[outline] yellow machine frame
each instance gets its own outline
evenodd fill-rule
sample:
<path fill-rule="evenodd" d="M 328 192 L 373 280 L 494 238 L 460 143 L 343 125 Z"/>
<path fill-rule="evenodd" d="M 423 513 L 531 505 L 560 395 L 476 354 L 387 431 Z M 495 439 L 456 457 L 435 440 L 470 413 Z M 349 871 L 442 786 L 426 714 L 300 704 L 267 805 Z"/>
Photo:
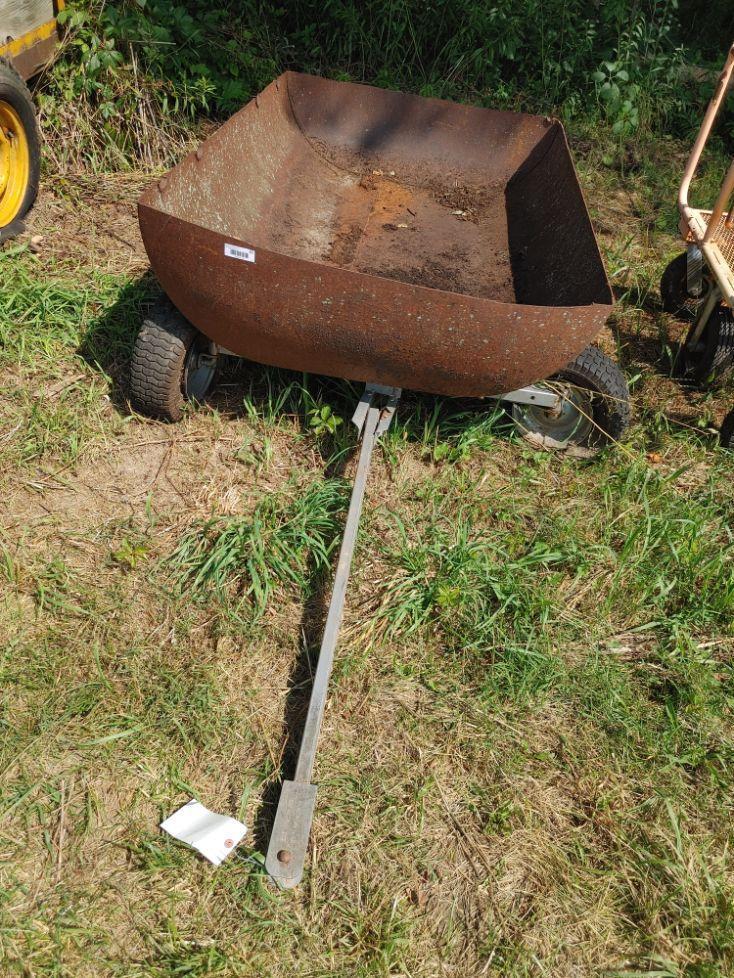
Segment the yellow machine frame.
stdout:
<path fill-rule="evenodd" d="M 43 67 L 52 54 L 58 40 L 57 15 L 65 6 L 65 0 L 55 0 L 51 5 L 53 16 L 48 20 L 17 37 L 10 39 L 0 38 L 0 57 L 10 61 L 18 72 L 24 79 L 28 79 Z"/>

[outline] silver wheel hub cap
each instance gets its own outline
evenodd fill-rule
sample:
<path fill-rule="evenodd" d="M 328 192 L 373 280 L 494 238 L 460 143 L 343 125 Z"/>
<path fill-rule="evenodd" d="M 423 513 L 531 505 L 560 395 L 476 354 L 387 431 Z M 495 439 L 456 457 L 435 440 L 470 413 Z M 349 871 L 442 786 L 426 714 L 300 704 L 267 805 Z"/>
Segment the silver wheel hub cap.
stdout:
<path fill-rule="evenodd" d="M 537 405 L 513 404 L 512 412 L 514 421 L 524 434 L 538 435 L 563 445 L 572 442 L 580 445 L 586 443 L 594 431 L 592 391 L 561 382 L 547 384 L 548 388 L 559 394 L 561 398 L 560 403 L 554 408 L 545 408 Z"/>

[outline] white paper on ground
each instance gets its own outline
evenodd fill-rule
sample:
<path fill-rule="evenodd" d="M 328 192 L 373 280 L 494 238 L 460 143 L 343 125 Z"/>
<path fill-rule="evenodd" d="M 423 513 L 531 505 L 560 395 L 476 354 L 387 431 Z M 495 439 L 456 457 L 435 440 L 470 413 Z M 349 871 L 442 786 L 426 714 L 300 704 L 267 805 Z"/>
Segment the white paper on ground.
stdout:
<path fill-rule="evenodd" d="M 193 799 L 161 823 L 159 827 L 175 838 L 193 847 L 214 864 L 218 865 L 225 859 L 244 836 L 247 830 L 245 825 L 238 820 L 211 812 L 197 800 Z"/>

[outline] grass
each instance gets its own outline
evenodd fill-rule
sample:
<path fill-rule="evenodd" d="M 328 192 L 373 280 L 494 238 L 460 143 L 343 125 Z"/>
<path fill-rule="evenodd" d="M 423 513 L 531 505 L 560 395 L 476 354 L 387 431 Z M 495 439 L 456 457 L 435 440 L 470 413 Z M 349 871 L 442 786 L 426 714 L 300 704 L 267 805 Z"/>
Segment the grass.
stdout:
<path fill-rule="evenodd" d="M 21 243 L 1 252 L 0 362 L 6 382 L 0 409 L 3 519 L 0 540 L 1 821 L 0 950 L 3 974 L 143 978 L 274 975 L 421 976 L 725 978 L 734 972 L 732 664 L 734 596 L 731 459 L 716 446 L 714 428 L 730 405 L 731 389 L 690 391 L 670 377 L 670 355 L 682 328 L 660 312 L 655 281 L 676 250 L 674 192 L 684 148 L 672 141 L 639 146 L 634 159 L 608 156 L 602 137 L 578 133 L 579 171 L 620 301 L 603 346 L 618 355 L 634 388 L 635 422 L 625 443 L 591 461 L 537 453 L 517 437 L 494 406 L 407 394 L 374 462 L 317 769 L 319 796 L 307 877 L 301 890 L 281 895 L 268 886 L 261 866 L 283 764 L 287 771 L 320 635 L 354 458 L 350 414 L 358 394 L 354 385 L 241 364 L 230 366 L 214 399 L 171 427 L 133 415 L 126 402 L 126 366 L 137 323 L 155 291 L 141 253 L 99 231 L 94 217 L 114 194 L 114 176 L 82 198 L 47 189 L 31 225 L 50 243 L 35 256 Z M 215 870 L 156 829 L 159 821 L 190 797 L 246 820 L 249 834 L 232 858 Z M 66 226 L 79 209 L 90 235 L 76 248 Z"/>
<path fill-rule="evenodd" d="M 268 494 L 256 503 L 252 516 L 245 518 L 220 517 L 192 530 L 182 538 L 170 561 L 180 587 L 185 591 L 215 590 L 222 597 L 229 589 L 240 590 L 242 599 L 248 600 L 256 622 L 273 599 L 276 586 L 289 584 L 303 593 L 307 588 L 310 575 L 317 574 L 321 577 L 329 568 L 348 498 L 345 486 L 341 480 L 327 480 L 310 486 L 292 499 L 279 495 Z"/>

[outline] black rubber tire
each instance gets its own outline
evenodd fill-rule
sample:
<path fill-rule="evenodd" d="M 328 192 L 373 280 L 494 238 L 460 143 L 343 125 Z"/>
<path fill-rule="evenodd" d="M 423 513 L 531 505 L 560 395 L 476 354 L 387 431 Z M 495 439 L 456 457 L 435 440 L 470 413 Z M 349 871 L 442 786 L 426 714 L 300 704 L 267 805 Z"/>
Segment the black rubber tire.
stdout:
<path fill-rule="evenodd" d="M 130 368 L 130 391 L 132 404 L 141 412 L 156 418 L 174 422 L 180 420 L 187 400 L 184 381 L 186 358 L 196 342 L 209 342 L 171 303 L 166 300 L 155 306 L 144 320 L 133 350 Z"/>
<path fill-rule="evenodd" d="M 714 311 L 705 327 L 696 349 L 692 350 L 688 347 L 689 340 L 695 328 L 695 323 L 691 328 L 679 355 L 680 372 L 684 376 L 690 378 L 699 384 L 712 383 L 722 380 L 730 373 L 734 364 L 734 314 L 727 306 L 719 306 Z"/>
<path fill-rule="evenodd" d="M 615 362 L 605 355 L 598 347 L 589 346 L 564 369 L 548 380 L 562 382 L 591 393 L 591 425 L 580 426 L 578 438 L 574 432 L 564 443 L 552 444 L 554 448 L 574 446 L 585 448 L 597 448 L 621 438 L 629 424 L 631 413 L 628 387 L 624 375 Z M 524 408 L 513 405 L 513 416 L 524 436 L 535 444 L 541 432 L 522 427 L 518 420 Z M 549 437 L 553 438 L 552 427 L 548 431 Z M 582 432 L 581 427 L 590 428 L 587 432 Z"/>
<path fill-rule="evenodd" d="M 571 363 L 556 375 L 557 379 L 563 380 L 589 390 L 599 395 L 593 399 L 593 420 L 596 426 L 595 433 L 591 441 L 593 445 L 600 445 L 620 439 L 629 425 L 631 416 L 630 398 L 626 378 L 616 363 L 596 346 L 589 346 Z"/>
<path fill-rule="evenodd" d="M 40 182 L 41 156 L 40 135 L 36 118 L 34 105 L 30 91 L 20 76 L 8 62 L 0 59 L 0 100 L 9 104 L 17 112 L 24 129 L 29 149 L 29 180 L 19 210 L 11 222 L 0 229 L 0 242 L 10 239 L 24 230 L 23 218 L 31 208 L 37 196 Z"/>
<path fill-rule="evenodd" d="M 665 269 L 660 281 L 660 291 L 663 310 L 668 313 L 678 316 L 690 310 L 689 304 L 691 300 L 687 290 L 687 253 L 683 252 L 670 262 Z"/>
<path fill-rule="evenodd" d="M 725 417 L 720 430 L 720 443 L 722 447 L 728 450 L 734 447 L 732 443 L 734 440 L 734 408 Z"/>

